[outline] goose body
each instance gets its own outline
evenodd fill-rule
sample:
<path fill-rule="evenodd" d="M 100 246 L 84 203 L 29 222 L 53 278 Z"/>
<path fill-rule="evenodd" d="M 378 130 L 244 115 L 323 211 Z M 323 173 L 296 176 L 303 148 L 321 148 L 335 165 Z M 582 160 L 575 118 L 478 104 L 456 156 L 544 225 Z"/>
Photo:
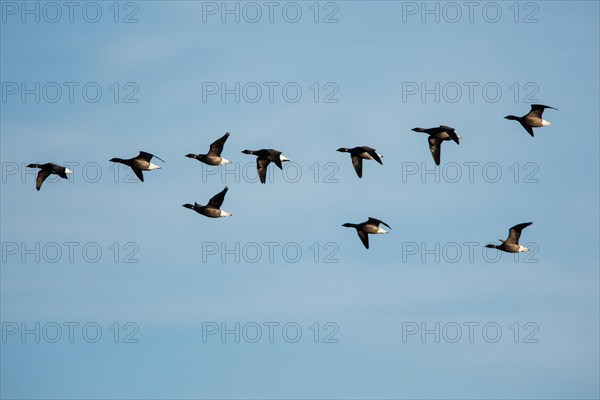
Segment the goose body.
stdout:
<path fill-rule="evenodd" d="M 227 217 L 232 215 L 231 213 L 221 210 L 220 208 L 224 200 L 226 194 L 228 190 L 227 185 L 221 192 L 212 197 L 209 201 L 207 205 L 203 206 L 195 202 L 193 205 L 188 203 L 183 205 L 183 207 L 194 210 L 198 213 L 207 217 L 214 218 Z"/>
<path fill-rule="evenodd" d="M 391 230 L 391 227 L 384 222 L 375 218 L 369 217 L 368 220 L 360 224 L 346 223 L 342 225 L 344 227 L 355 228 L 360 239 L 366 249 L 369 249 L 369 243 L 368 234 L 387 234 L 387 231 L 379 227 L 380 223 L 384 225 Z"/>
<path fill-rule="evenodd" d="M 142 171 L 147 171 L 161 168 L 161 167 L 150 162 L 153 157 L 155 157 L 163 162 L 165 161 L 158 157 L 146 152 L 140 151 L 139 155 L 133 158 L 129 159 L 113 158 L 108 161 L 124 164 L 131 167 L 133 171 L 143 183 L 144 179 Z"/>
<path fill-rule="evenodd" d="M 443 125 L 438 126 L 440 127 L 428 128 L 426 129 L 417 127 L 412 129 L 412 131 L 429 134 L 429 138 L 428 139 L 430 151 L 436 165 L 440 165 L 441 159 L 441 145 L 443 141 L 449 141 L 451 140 L 458 144 L 460 144 L 461 137 L 457 135 L 454 128 Z"/>
<path fill-rule="evenodd" d="M 359 146 L 361 147 L 347 148 L 343 147 L 336 150 L 339 152 L 343 152 L 350 153 L 353 166 L 358 177 L 362 179 L 362 160 L 374 160 L 382 165 L 382 161 L 381 159 L 383 156 L 377 153 L 375 149 L 367 146 Z"/>
<path fill-rule="evenodd" d="M 551 122 L 545 120 L 541 117 L 543 113 L 546 108 L 557 110 L 556 108 L 544 105 L 538 104 L 532 104 L 531 109 L 529 113 L 521 117 L 510 115 L 506 116 L 505 119 L 518 121 L 527 132 L 534 138 L 533 128 L 537 128 L 552 125 Z"/>
<path fill-rule="evenodd" d="M 484 247 L 490 248 L 494 248 L 505 252 L 512 253 L 516 253 L 525 252 L 529 251 L 529 249 L 519 244 L 518 242 L 520 238 L 522 230 L 528 226 L 532 225 L 532 222 L 528 222 L 515 225 L 509 229 L 509 237 L 505 240 L 499 239 L 501 245 L 489 244 Z"/>
<path fill-rule="evenodd" d="M 230 161 L 226 159 L 221 157 L 222 150 L 225 143 L 230 134 L 227 132 L 224 136 L 214 141 L 210 146 L 209 150 L 207 154 L 187 154 L 186 157 L 195 159 L 206 164 L 211 165 L 221 165 L 231 163 Z"/>
<path fill-rule="evenodd" d="M 260 150 L 245 150 L 241 152 L 244 154 L 253 155 L 257 156 L 257 167 L 258 175 L 260 179 L 261 183 L 266 184 L 267 167 L 272 161 L 278 168 L 282 169 L 282 163 L 290 160 L 281 154 L 283 152 L 272 149 L 262 149 Z"/>
<path fill-rule="evenodd" d="M 40 170 L 38 173 L 36 180 L 36 190 L 39 191 L 43 183 L 47 177 L 53 174 L 57 175 L 64 179 L 68 179 L 67 174 L 73 174 L 73 171 L 63 166 L 53 163 L 46 163 L 44 164 L 28 164 L 27 167 L 30 168 L 39 168 Z"/>

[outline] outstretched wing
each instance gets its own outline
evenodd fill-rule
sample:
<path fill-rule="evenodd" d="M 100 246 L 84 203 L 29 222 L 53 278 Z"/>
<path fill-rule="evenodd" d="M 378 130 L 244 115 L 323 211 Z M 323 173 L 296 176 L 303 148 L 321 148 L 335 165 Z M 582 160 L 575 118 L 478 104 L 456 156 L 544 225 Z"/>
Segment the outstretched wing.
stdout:
<path fill-rule="evenodd" d="M 50 171 L 39 170 L 36 180 L 36 190 L 38 190 L 39 191 L 42 185 L 45 180 L 51 173 Z"/>
<path fill-rule="evenodd" d="M 383 224 L 384 225 L 390 229 L 392 229 L 389 225 L 382 221 L 378 219 L 371 217 L 369 217 L 367 223 L 370 224 L 377 226 L 379 226 L 379 224 Z"/>
<path fill-rule="evenodd" d="M 131 167 L 133 171 L 140 180 L 142 182 L 144 182 L 144 179 L 143 174 L 141 169 L 135 167 Z"/>
<path fill-rule="evenodd" d="M 538 104 L 533 104 L 532 103 L 531 108 L 530 112 L 524 117 L 534 117 L 541 118 L 543 113 L 546 108 L 557 110 L 556 108 L 544 105 Z"/>
<path fill-rule="evenodd" d="M 281 156 L 282 152 L 278 151 L 271 151 L 271 157 L 273 162 L 281 169 L 282 169 L 282 165 Z"/>
<path fill-rule="evenodd" d="M 269 163 L 270 165 L 270 160 L 258 157 L 257 160 L 257 167 L 258 173 L 261 183 L 265 184 L 266 182 L 267 170 Z"/>
<path fill-rule="evenodd" d="M 377 153 L 376 150 L 365 146 L 365 149 L 370 156 L 381 165 L 383 164 L 381 159 Z"/>
<path fill-rule="evenodd" d="M 532 222 L 527 222 L 529 223 L 522 223 L 514 226 L 510 228 L 509 233 L 509 235 L 505 243 L 510 244 L 518 244 L 518 242 L 520 238 L 522 230 L 532 224 Z"/>
<path fill-rule="evenodd" d="M 62 178 L 64 179 L 68 179 L 68 177 L 66 173 L 66 168 L 62 167 L 61 167 L 57 170 L 56 174 Z"/>
<path fill-rule="evenodd" d="M 207 205 L 207 207 L 212 208 L 219 209 L 221 206 L 224 200 L 226 194 L 228 190 L 228 189 L 227 185 L 221 192 L 212 197 L 209 201 Z"/>
<path fill-rule="evenodd" d="M 159 160 L 164 162 L 164 160 L 163 160 L 157 156 L 153 155 L 153 154 L 142 151 L 140 151 L 138 156 L 136 158 L 150 162 L 150 160 L 154 157 L 155 157 Z"/>
<path fill-rule="evenodd" d="M 362 158 L 361 158 L 357 156 L 353 156 L 351 157 L 353 166 L 359 178 L 362 178 Z"/>
<path fill-rule="evenodd" d="M 441 145 L 442 141 L 432 136 L 431 135 L 428 139 L 430 151 L 436 164 L 436 165 L 440 165 L 441 153 Z"/>
<path fill-rule="evenodd" d="M 448 126 L 442 125 L 440 125 L 440 128 L 444 130 L 450 137 L 455 143 L 460 144 L 458 135 L 455 133 L 455 129 Z"/>
<path fill-rule="evenodd" d="M 522 122 L 521 123 L 521 124 L 526 131 L 530 134 L 530 136 L 534 137 L 534 135 L 533 128 L 530 126 Z"/>
<path fill-rule="evenodd" d="M 213 142 L 210 146 L 209 153 L 207 154 L 215 156 L 220 156 L 223 149 L 223 147 L 226 141 L 230 134 L 227 132 L 225 135 L 218 139 Z"/>
<path fill-rule="evenodd" d="M 369 244 L 368 235 L 366 232 L 359 230 L 357 230 L 358 235 L 366 249 L 369 249 Z"/>

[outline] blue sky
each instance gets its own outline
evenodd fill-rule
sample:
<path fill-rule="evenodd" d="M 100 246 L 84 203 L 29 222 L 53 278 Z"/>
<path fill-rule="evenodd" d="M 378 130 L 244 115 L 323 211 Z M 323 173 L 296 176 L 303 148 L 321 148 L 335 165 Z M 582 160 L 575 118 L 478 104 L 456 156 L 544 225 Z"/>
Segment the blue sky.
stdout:
<path fill-rule="evenodd" d="M 227 14 L 221 22 L 222 2 L 120 2 L 117 24 L 113 2 L 97 2 L 102 13 L 97 23 L 89 3 L 78 3 L 70 24 L 66 8 L 54 24 L 54 10 L 39 4 L 40 22 L 28 15 L 21 21 L 23 3 L 2 1 L 1 54 L 2 261 L 0 290 L 2 327 L 0 393 L 3 398 L 554 398 L 599 398 L 599 379 L 599 4 L 591 1 L 479 2 L 470 23 L 466 6 L 460 4 L 461 19 L 443 3 L 427 2 L 429 9 L 439 8 L 440 18 L 422 12 L 423 2 L 278 2 L 270 23 L 266 6 L 256 24 Z M 294 162 L 264 186 L 254 181 L 254 158 L 240 153 L 243 149 L 277 148 Z M 533 220 L 521 237 L 535 252 L 515 258 L 507 253 L 494 263 L 481 246 L 506 236 L 510 225 Z M 112 157 L 130 158 L 142 149 L 165 159 L 160 170 L 145 173 L 145 183 L 124 183 L 126 171 L 108 161 Z M 409 129 L 449 124 L 463 137 L 461 144 L 443 143 L 441 167 L 435 167 L 424 136 Z M 183 156 L 202 152 L 227 130 L 231 134 L 222 155 L 233 162 L 224 175 Z M 51 161 L 75 166 L 70 181 L 49 181 L 36 193 L 35 174 L 22 167 L 28 163 Z M 525 115 L 532 101 L 559 108 L 543 114 L 554 125 L 536 130 L 534 139 L 505 115 Z M 234 216 L 214 221 L 180 207 L 189 202 L 204 203 L 226 185 L 230 188 L 222 207 Z M 365 161 L 362 180 L 355 176 L 349 157 L 334 149 L 368 144 L 384 156 L 384 165 Z M 389 235 L 370 236 L 371 249 L 363 249 L 355 232 L 340 225 L 361 222 L 372 215 L 393 227 Z M 207 323 L 262 327 L 262 337 L 254 344 L 245 336 L 206 336 Z M 211 83 L 233 87 L 248 88 L 238 101 L 203 92 Z M 439 322 L 441 337 L 406 335 L 409 324 L 433 330 Z M 101 327 L 102 336 L 94 344 L 80 331 L 85 324 Z M 287 84 L 303 90 L 298 102 L 287 101 L 281 89 Z M 295 344 L 280 330 L 286 323 L 303 329 Z M 408 87 L 434 89 L 439 82 L 439 96 L 406 93 Z M 38 81 L 40 101 L 32 93 L 21 98 L 21 85 L 31 89 Z M 39 322 L 40 343 L 33 334 L 21 336 L 21 328 L 34 329 Z M 448 339 L 456 323 L 463 333 L 455 344 Z M 256 85 L 264 90 L 258 102 L 248 102 Z M 55 325 L 61 326 L 62 338 L 51 344 Z M 77 323 L 72 344 L 65 323 Z M 272 343 L 268 340 L 268 323 L 277 323 Z M 294 7 L 303 10 L 299 22 L 291 23 Z M 496 325 L 503 331 L 497 342 L 490 343 Z M 136 343 L 123 343 L 134 326 Z M 323 342 L 334 326 L 336 343 Z M 468 338 L 468 323 L 476 324 L 472 343 Z M 98 86 L 103 91 L 97 102 L 89 101 Z M 275 87 L 273 102 L 268 101 L 267 85 Z M 122 23 L 131 12 L 137 23 Z M 324 24 L 327 14 L 339 21 Z M 253 11 L 238 3 L 240 13 Z M 502 14 L 493 21 L 497 4 Z M 68 84 L 75 88 L 70 102 Z"/>

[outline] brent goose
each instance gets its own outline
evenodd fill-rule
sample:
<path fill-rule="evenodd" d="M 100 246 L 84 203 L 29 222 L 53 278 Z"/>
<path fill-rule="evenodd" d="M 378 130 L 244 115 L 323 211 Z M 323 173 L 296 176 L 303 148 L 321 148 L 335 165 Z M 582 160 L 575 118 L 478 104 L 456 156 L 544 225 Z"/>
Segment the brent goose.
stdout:
<path fill-rule="evenodd" d="M 489 244 L 484 247 L 490 248 L 494 248 L 506 252 L 511 253 L 515 253 L 526 252 L 530 250 L 523 246 L 518 243 L 522 230 L 532 224 L 531 222 L 524 223 L 518 224 L 510 228 L 508 237 L 506 241 L 499 239 L 502 243 L 499 245 Z"/>
<path fill-rule="evenodd" d="M 45 180 L 49 175 L 54 174 L 60 176 L 61 178 L 68 179 L 67 174 L 72 174 L 74 172 L 65 167 L 57 164 L 51 163 L 46 163 L 44 164 L 28 164 L 27 167 L 30 168 L 40 168 L 40 172 L 39 170 L 36 181 L 36 190 L 39 191 L 42 185 Z"/>
<path fill-rule="evenodd" d="M 291 161 L 281 154 L 283 152 L 272 149 L 262 149 L 257 151 L 249 150 L 245 150 L 241 153 L 257 156 L 257 167 L 258 173 L 261 183 L 265 184 L 266 182 L 267 168 L 270 163 L 273 162 L 282 170 L 282 162 L 287 161 Z"/>
<path fill-rule="evenodd" d="M 211 198 L 206 206 L 202 206 L 196 203 L 192 204 L 194 205 L 188 203 L 183 205 L 183 207 L 193 210 L 202 215 L 212 218 L 227 217 L 232 215 L 231 213 L 221 210 L 220 208 L 224 200 L 226 194 L 228 190 L 227 185 L 222 191 Z"/>
<path fill-rule="evenodd" d="M 144 180 L 143 176 L 142 171 L 154 170 L 155 169 L 160 169 L 160 167 L 151 163 L 150 160 L 154 157 L 164 162 L 165 161 L 158 157 L 146 152 L 140 151 L 139 155 L 133 158 L 129 159 L 113 158 L 108 161 L 124 164 L 131 167 L 133 171 L 139 179 L 143 182 Z"/>
<path fill-rule="evenodd" d="M 388 232 L 380 227 L 379 229 L 379 224 L 383 224 L 390 229 L 393 229 L 384 222 L 375 218 L 369 217 L 368 221 L 358 224 L 346 223 L 342 225 L 344 227 L 355 228 L 364 246 L 368 249 L 369 245 L 368 234 L 387 234 Z"/>
<path fill-rule="evenodd" d="M 430 150 L 436 165 L 440 165 L 441 151 L 441 145 L 443 141 L 447 141 L 452 140 L 458 144 L 461 137 L 456 134 L 454 128 L 443 125 L 438 126 L 440 127 L 430 128 L 426 129 L 417 127 L 412 129 L 412 131 L 426 133 L 429 135 L 428 141 Z"/>
<path fill-rule="evenodd" d="M 557 109 L 549 106 L 538 104 L 532 104 L 531 109 L 529 113 L 521 117 L 510 115 L 506 116 L 505 119 L 518 121 L 529 134 L 534 137 L 533 127 L 537 127 L 535 128 L 552 125 L 549 121 L 542 119 L 542 114 L 546 108 L 557 110 Z"/>
<path fill-rule="evenodd" d="M 197 159 L 199 161 L 209 165 L 221 165 L 231 163 L 230 161 L 225 159 L 221 157 L 221 153 L 223 149 L 224 144 L 229 136 L 230 135 L 227 131 L 224 136 L 214 141 L 210 146 L 209 152 L 206 154 L 187 154 L 186 157 L 191 158 Z"/>
<path fill-rule="evenodd" d="M 362 159 L 370 160 L 374 160 L 382 165 L 381 155 L 377 153 L 375 149 L 367 146 L 359 146 L 361 147 L 347 148 L 340 148 L 336 150 L 339 152 L 343 152 L 350 153 L 353 165 L 356 172 L 359 178 L 362 178 Z"/>

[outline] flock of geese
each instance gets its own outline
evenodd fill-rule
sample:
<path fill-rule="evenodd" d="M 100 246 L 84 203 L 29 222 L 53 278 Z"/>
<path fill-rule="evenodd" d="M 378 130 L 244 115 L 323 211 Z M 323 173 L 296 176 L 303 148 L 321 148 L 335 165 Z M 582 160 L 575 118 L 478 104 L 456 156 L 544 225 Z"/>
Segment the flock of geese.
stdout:
<path fill-rule="evenodd" d="M 428 134 L 429 149 L 436 165 L 440 165 L 441 157 L 441 144 L 445 141 L 453 141 L 459 145 L 461 137 L 456 133 L 454 128 L 444 125 L 427 129 L 416 127 L 412 131 Z M 257 170 L 261 184 L 266 184 L 267 169 L 270 163 L 274 163 L 278 168 L 283 169 L 283 162 L 290 161 L 280 151 L 272 149 L 262 149 L 258 150 L 243 150 L 243 154 L 256 156 Z M 129 159 L 112 158 L 108 161 L 123 164 L 131 168 L 140 181 L 144 181 L 143 171 L 149 171 L 161 168 L 150 161 L 155 157 L 164 162 L 161 158 L 141 150 L 137 156 Z M 228 217 L 232 213 L 220 210 L 229 187 L 225 187 L 222 191 L 211 198 L 206 205 L 193 204 L 187 203 L 182 206 L 207 217 L 213 218 Z M 546 108 L 557 110 L 552 107 L 539 104 L 532 104 L 530 112 L 521 117 L 509 115 L 505 119 L 518 121 L 527 132 L 533 137 L 533 128 L 537 128 L 552 125 L 541 117 Z M 361 146 L 352 148 L 338 148 L 338 152 L 350 153 L 353 166 L 358 177 L 362 179 L 362 166 L 363 160 L 374 160 L 382 165 L 382 155 L 378 154 L 376 150 L 367 146 Z M 218 166 L 231 163 L 221 156 L 224 145 L 230 135 L 226 133 L 212 143 L 207 154 L 187 154 L 186 157 L 195 159 L 208 165 Z M 392 228 L 380 219 L 369 217 L 367 221 L 358 224 L 346 223 L 341 226 L 356 229 L 358 235 L 365 248 L 369 248 L 368 234 L 385 234 L 389 232 L 379 226 L 381 225 Z M 532 222 L 518 224 L 510 228 L 507 240 L 500 239 L 501 245 L 487 244 L 486 248 L 493 248 L 510 253 L 525 252 L 529 250 L 518 243 L 522 230 L 532 224 Z M 53 174 L 65 179 L 74 172 L 63 166 L 52 163 L 43 164 L 28 164 L 27 168 L 40 168 L 36 181 L 36 188 L 38 192 L 46 178 Z"/>

